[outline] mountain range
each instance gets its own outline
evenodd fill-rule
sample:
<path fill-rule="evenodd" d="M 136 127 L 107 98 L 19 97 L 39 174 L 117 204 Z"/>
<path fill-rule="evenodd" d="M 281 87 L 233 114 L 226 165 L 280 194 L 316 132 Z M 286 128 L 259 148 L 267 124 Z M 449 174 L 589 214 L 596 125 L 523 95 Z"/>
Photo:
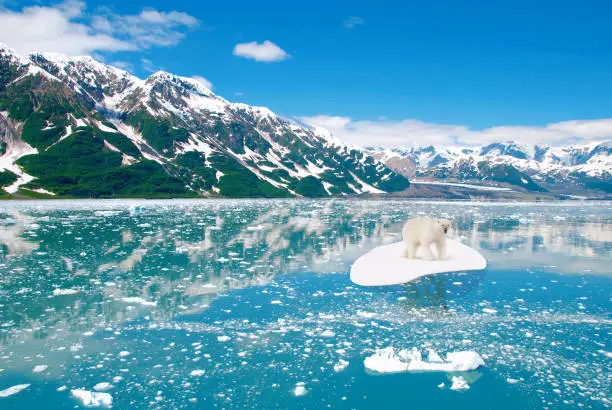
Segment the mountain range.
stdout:
<path fill-rule="evenodd" d="M 325 130 L 282 117 L 265 108 L 227 101 L 195 79 L 159 71 L 144 79 L 89 57 L 71 57 L 50 53 L 19 54 L 0 42 L 0 197 L 292 197 L 304 197 L 401 195 L 425 184 L 430 188 L 417 195 L 443 197 L 466 189 L 468 197 L 494 192 L 498 195 L 509 191 L 542 195 L 606 195 L 612 192 L 610 142 L 561 148 L 522 145 L 513 142 L 492 144 L 481 147 L 412 147 L 404 149 L 362 148 L 344 143 Z"/>
<path fill-rule="evenodd" d="M 216 95 L 197 80 L 160 71 L 143 80 L 127 72 L 86 57 L 68 57 L 50 53 L 40 53 L 23 56 L 0 44 L 0 185 L 8 196 L 103 197 L 283 197 L 294 196 L 317 197 L 394 192 L 406 189 L 410 185 L 407 178 L 394 172 L 361 149 L 343 143 L 324 130 L 307 126 L 279 116 L 266 108 L 230 102 Z"/>
<path fill-rule="evenodd" d="M 540 193 L 544 192 L 561 195 L 605 195 L 612 192 L 612 142 L 606 141 L 563 147 L 521 144 L 511 141 L 494 143 L 478 147 L 453 147 L 415 146 L 404 149 L 386 149 L 378 147 L 367 148 L 369 153 L 395 171 L 411 179 L 415 183 L 475 184 L 506 189 L 516 189 L 528 192 Z"/>

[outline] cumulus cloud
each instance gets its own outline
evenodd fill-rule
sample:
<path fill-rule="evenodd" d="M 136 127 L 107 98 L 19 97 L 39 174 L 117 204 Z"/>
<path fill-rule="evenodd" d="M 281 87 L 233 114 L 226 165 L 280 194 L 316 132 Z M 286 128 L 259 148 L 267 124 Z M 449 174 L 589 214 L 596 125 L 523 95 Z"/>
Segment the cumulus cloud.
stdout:
<path fill-rule="evenodd" d="M 364 24 L 364 22 L 363 18 L 356 16 L 350 16 L 345 19 L 343 24 L 345 28 L 351 29 L 358 25 Z"/>
<path fill-rule="evenodd" d="M 285 60 L 290 56 L 287 52 L 275 44 L 267 40 L 262 43 L 253 42 L 237 44 L 234 48 L 233 55 L 255 60 L 259 62 L 276 62 Z"/>
<path fill-rule="evenodd" d="M 88 14 L 85 2 L 77 0 L 68 0 L 59 4 L 47 6 L 34 6 L 24 7 L 19 11 L 0 7 L 0 39 L 20 52 L 25 53 L 36 51 L 50 51 L 70 55 L 92 54 L 98 52 L 134 51 L 156 47 L 172 46 L 180 42 L 187 32 L 198 25 L 198 20 L 188 14 L 176 11 L 162 12 L 150 8 L 133 15 L 120 15 L 105 9 L 100 9 Z"/>
<path fill-rule="evenodd" d="M 195 75 L 197 76 L 192 76 L 192 80 L 193 79 L 199 82 L 201 85 L 210 90 L 212 90 L 213 87 L 211 82 L 205 78 L 201 76 L 199 76 Z"/>
<path fill-rule="evenodd" d="M 549 124 L 541 127 L 529 126 L 500 126 L 477 130 L 461 125 L 454 125 L 430 123 L 412 119 L 400 121 L 356 121 L 348 117 L 320 115 L 309 117 L 297 117 L 298 120 L 308 125 L 326 128 L 335 136 L 346 142 L 362 146 L 402 147 L 414 145 L 480 145 L 498 141 L 513 141 L 530 144 L 538 144 L 561 145 L 582 142 L 591 142 L 599 140 L 612 138 L 612 119 L 588 120 L 575 120 Z"/>

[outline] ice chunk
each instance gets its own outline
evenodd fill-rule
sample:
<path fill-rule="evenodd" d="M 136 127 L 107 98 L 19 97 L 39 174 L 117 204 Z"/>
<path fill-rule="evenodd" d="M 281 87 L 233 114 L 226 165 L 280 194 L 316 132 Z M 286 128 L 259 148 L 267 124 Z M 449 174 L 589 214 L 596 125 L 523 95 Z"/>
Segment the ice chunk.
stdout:
<path fill-rule="evenodd" d="M 391 347 L 377 350 L 375 354 L 364 359 L 364 366 L 368 369 L 380 373 L 388 373 L 410 371 L 434 371 L 453 372 L 474 370 L 481 366 L 484 366 L 484 361 L 478 353 L 471 351 L 448 352 L 444 361 L 434 350 L 429 350 L 429 356 L 427 361 L 423 360 L 420 351 L 415 348 L 411 350 L 404 349 L 396 353 L 395 349 Z"/>
<path fill-rule="evenodd" d="M 485 363 L 481 356 L 477 353 L 473 351 L 461 351 L 457 352 L 451 352 L 447 353 L 446 358 L 446 363 L 452 363 L 452 369 L 447 371 L 465 371 L 474 370 L 480 367 L 485 365 Z"/>
<path fill-rule="evenodd" d="M 375 354 L 366 358 L 364 361 L 364 366 L 368 369 L 380 373 L 385 373 L 402 372 L 408 370 L 408 363 L 402 361 L 398 355 L 396 355 L 392 347 L 389 347 L 377 350 Z"/>
<path fill-rule="evenodd" d="M 109 393 L 97 392 L 92 392 L 87 390 L 81 389 L 72 389 L 71 392 L 72 396 L 79 400 L 85 407 L 110 407 L 112 404 L 112 397 Z"/>
<path fill-rule="evenodd" d="M 334 366 L 334 371 L 337 372 L 341 372 L 346 369 L 346 368 L 349 364 L 349 362 L 345 360 L 341 359 L 339 359 L 338 364 L 337 362 Z"/>
<path fill-rule="evenodd" d="M 470 388 L 470 387 L 466 380 L 463 376 L 453 376 L 451 380 L 452 380 L 452 384 L 450 388 L 452 390 L 465 390 Z"/>
<path fill-rule="evenodd" d="M 190 374 L 190 376 L 195 377 L 199 377 L 203 375 L 204 375 L 205 371 L 200 369 L 196 370 L 193 370 Z"/>
<path fill-rule="evenodd" d="M 26 389 L 31 385 L 29 384 L 18 384 L 20 385 L 15 385 L 4 390 L 0 391 L 0 398 L 3 398 L 11 396 L 20 392 Z"/>
<path fill-rule="evenodd" d="M 97 383 L 94 387 L 94 390 L 99 391 L 106 391 L 112 389 L 113 386 L 110 383 L 106 382 L 99 382 L 101 383 Z"/>
<path fill-rule="evenodd" d="M 380 286 L 407 283 L 423 276 L 447 272 L 479 270 L 485 269 L 487 264 L 483 256 L 475 249 L 469 247 L 456 240 L 446 239 L 447 253 L 445 260 L 425 260 L 417 253 L 417 259 L 404 258 L 405 244 L 400 242 L 379 246 L 357 259 L 351 267 L 350 278 L 353 283 L 363 286 Z M 380 266 L 385 266 L 384 270 L 380 272 Z"/>
<path fill-rule="evenodd" d="M 218 336 L 217 339 L 219 342 L 226 342 L 232 339 L 231 338 L 231 337 L 224 335 L 220 336 Z"/>
<path fill-rule="evenodd" d="M 57 288 L 53 290 L 53 296 L 59 296 L 68 295 L 72 295 L 80 292 L 80 290 L 76 289 L 63 289 Z"/>
<path fill-rule="evenodd" d="M 156 302 L 148 301 L 140 297 L 124 297 L 120 300 L 126 303 L 139 304 L 143 306 L 150 306 L 154 307 L 158 304 Z"/>
<path fill-rule="evenodd" d="M 294 391 L 295 396 L 302 396 L 306 394 L 307 394 L 307 390 L 305 387 L 305 383 L 303 382 L 297 382 Z"/>
<path fill-rule="evenodd" d="M 40 373 L 45 371 L 49 367 L 46 365 L 37 365 L 33 368 L 32 372 L 36 373 Z"/>
<path fill-rule="evenodd" d="M 431 362 L 443 362 L 443 360 L 434 349 L 429 349 L 428 354 L 428 361 Z"/>

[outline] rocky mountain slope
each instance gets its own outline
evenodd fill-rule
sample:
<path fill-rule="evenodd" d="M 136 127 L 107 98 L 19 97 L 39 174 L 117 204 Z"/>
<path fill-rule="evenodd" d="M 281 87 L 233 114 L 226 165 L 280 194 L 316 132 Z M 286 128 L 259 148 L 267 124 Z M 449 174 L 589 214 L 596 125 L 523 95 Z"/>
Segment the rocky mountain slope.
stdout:
<path fill-rule="evenodd" d="M 495 143 L 480 147 L 437 147 L 431 146 L 400 149 L 368 148 L 369 153 L 395 171 L 418 181 L 477 183 L 481 185 L 508 187 L 534 192 L 548 192 L 560 194 L 612 194 L 612 141 L 602 142 L 564 147 L 555 147 L 519 144 L 514 142 Z"/>
<path fill-rule="evenodd" d="M 22 56 L 0 43 L 0 186 L 6 195 L 82 197 L 167 197 L 190 196 L 267 197 L 297 196 L 318 197 L 402 191 L 410 185 L 407 178 L 393 171 L 361 149 L 342 143 L 324 130 L 310 127 L 280 117 L 266 108 L 228 102 L 195 80 L 160 71 L 143 80 L 127 72 L 85 57 L 68 58 L 58 54 L 42 53 Z"/>

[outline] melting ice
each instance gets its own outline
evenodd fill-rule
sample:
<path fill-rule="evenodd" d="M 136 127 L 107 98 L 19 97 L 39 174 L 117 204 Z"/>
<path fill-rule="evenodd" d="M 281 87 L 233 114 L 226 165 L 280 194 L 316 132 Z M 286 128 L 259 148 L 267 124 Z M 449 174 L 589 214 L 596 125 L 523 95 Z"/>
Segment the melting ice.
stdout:
<path fill-rule="evenodd" d="M 612 271 L 612 210 L 608 203 L 510 204 L 428 202 L 185 200 L 177 201 L 14 201 L 0 203 L 0 409 L 67 408 L 90 406 L 139 409 L 162 408 L 294 408 L 403 408 L 408 396 L 413 407 L 453 408 L 604 408 L 612 406 L 609 375 L 612 368 Z M 435 275 L 401 286 L 362 288 L 351 283 L 347 274 L 352 261 L 377 245 L 397 242 L 404 219 L 417 215 L 439 216 L 453 220 L 453 237 L 481 251 L 490 264 L 485 271 Z"/>

